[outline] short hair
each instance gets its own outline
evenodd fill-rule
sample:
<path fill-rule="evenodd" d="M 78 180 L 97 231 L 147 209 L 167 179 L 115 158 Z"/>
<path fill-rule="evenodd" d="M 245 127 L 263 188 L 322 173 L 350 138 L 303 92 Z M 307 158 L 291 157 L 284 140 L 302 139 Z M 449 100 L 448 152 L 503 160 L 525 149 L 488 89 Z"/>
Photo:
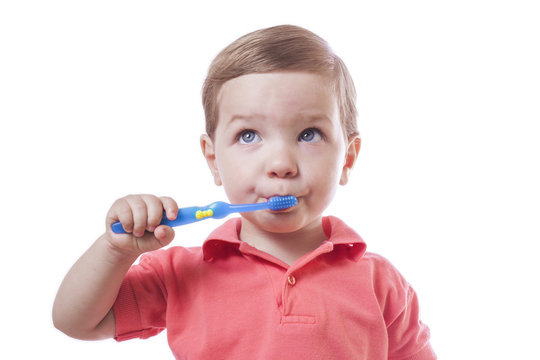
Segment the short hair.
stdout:
<path fill-rule="evenodd" d="M 221 88 L 224 83 L 239 76 L 256 73 L 266 73 L 284 71 L 299 71 L 315 73 L 328 76 L 332 82 L 338 103 L 341 122 L 347 137 L 355 136 L 359 134 L 357 126 L 356 92 L 352 78 L 344 63 L 331 49 L 326 41 L 312 32 L 301 27 L 290 25 L 280 25 L 251 32 L 239 38 L 224 49 L 218 54 L 211 64 L 202 89 L 202 100 L 205 114 L 207 134 L 213 139 L 219 118 L 218 109 L 218 95 Z"/>

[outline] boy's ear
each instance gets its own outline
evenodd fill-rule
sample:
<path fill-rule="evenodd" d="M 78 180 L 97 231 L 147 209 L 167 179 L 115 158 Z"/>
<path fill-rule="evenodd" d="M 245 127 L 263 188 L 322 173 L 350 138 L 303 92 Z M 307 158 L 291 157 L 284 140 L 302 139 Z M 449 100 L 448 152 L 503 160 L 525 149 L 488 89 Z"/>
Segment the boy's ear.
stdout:
<path fill-rule="evenodd" d="M 353 167 L 358 157 L 361 145 L 361 139 L 357 136 L 348 139 L 348 145 L 346 153 L 345 163 L 343 167 L 341 176 L 340 181 L 340 185 L 346 185 L 348 182 L 349 174 Z"/>
<path fill-rule="evenodd" d="M 220 177 L 218 168 L 216 162 L 215 149 L 214 144 L 211 138 L 207 134 L 203 134 L 200 138 L 200 142 L 202 153 L 206 160 L 210 170 L 214 179 L 214 183 L 218 186 L 222 186 L 222 182 Z"/>

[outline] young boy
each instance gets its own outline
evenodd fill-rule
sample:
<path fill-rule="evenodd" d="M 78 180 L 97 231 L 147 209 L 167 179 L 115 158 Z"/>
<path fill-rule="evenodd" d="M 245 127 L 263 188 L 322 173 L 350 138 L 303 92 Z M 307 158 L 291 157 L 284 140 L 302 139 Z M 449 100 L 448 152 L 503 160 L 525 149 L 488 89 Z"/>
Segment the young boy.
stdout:
<path fill-rule="evenodd" d="M 60 286 L 53 310 L 54 326 L 71 336 L 82 339 L 114 338 L 118 340 L 149 337 L 167 328 L 169 344 L 176 358 L 187 359 L 435 359 L 429 340 L 429 330 L 420 322 L 416 293 L 391 264 L 379 255 L 367 253 L 364 241 L 338 218 L 321 215 L 332 199 L 339 183 L 345 185 L 361 147 L 357 129 L 354 86 L 346 67 L 322 39 L 307 30 L 293 26 L 279 26 L 253 32 L 235 41 L 218 55 L 211 65 L 203 90 L 207 134 L 201 136 L 201 147 L 216 185 L 222 185 L 231 203 L 253 203 L 265 201 L 272 196 L 295 195 L 299 204 L 286 210 L 250 212 L 229 220 L 213 232 L 200 248 L 173 247 L 155 252 L 173 241 L 174 233 L 169 226 L 159 225 L 163 212 L 168 219 L 175 219 L 179 208 L 173 199 L 148 195 L 127 196 L 115 202 L 107 215 L 106 231 L 74 265 Z M 129 234 L 112 234 L 111 224 L 119 220 Z M 138 265 L 131 265 L 145 252 Z"/>

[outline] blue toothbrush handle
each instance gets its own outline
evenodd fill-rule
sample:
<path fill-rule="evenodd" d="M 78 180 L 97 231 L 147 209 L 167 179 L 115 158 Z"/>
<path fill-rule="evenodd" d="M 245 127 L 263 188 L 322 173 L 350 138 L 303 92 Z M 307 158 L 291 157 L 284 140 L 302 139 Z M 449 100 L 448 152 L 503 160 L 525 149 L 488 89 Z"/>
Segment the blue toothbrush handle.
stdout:
<path fill-rule="evenodd" d="M 120 234 L 126 234 L 126 232 L 121 223 L 120 222 L 116 222 L 111 225 L 111 231 L 112 229 L 113 233 Z"/>
<path fill-rule="evenodd" d="M 200 221 L 210 217 L 215 218 L 221 218 L 230 215 L 229 204 L 222 202 L 216 202 L 206 207 L 187 207 L 179 209 L 177 218 L 174 220 L 169 220 L 164 212 L 160 225 L 167 225 L 172 227 L 184 225 Z M 126 232 L 120 222 L 116 222 L 111 225 L 112 232 L 119 234 L 125 234 Z M 212 209 L 212 213 L 208 212 Z"/>
<path fill-rule="evenodd" d="M 196 222 L 204 219 L 207 217 L 197 218 L 196 215 L 197 211 L 204 211 L 204 208 L 198 207 L 187 207 L 185 208 L 180 208 L 177 216 L 175 220 L 169 220 L 164 213 L 160 225 L 167 225 L 172 227 L 184 225 Z"/>
<path fill-rule="evenodd" d="M 297 204 L 297 198 L 293 196 L 277 196 L 271 198 L 266 202 L 255 203 L 251 204 L 240 204 L 232 205 L 221 201 L 215 202 L 205 207 L 190 207 L 180 208 L 176 220 L 171 220 L 167 219 L 166 214 L 163 214 L 160 225 L 167 225 L 173 227 L 193 223 L 208 218 L 221 219 L 234 212 L 244 212 L 261 210 L 265 209 L 278 210 L 294 206 Z M 126 232 L 120 222 L 116 222 L 111 225 L 112 232 L 120 234 L 125 234 Z"/>

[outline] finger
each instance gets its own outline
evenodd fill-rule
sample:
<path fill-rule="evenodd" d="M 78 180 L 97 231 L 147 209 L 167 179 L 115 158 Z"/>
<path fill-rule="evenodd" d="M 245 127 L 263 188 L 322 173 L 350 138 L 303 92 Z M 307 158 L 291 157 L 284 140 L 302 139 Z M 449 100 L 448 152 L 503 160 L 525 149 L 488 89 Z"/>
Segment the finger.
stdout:
<path fill-rule="evenodd" d="M 162 245 L 160 246 L 165 246 L 171 243 L 175 236 L 175 232 L 174 231 L 171 227 L 165 225 L 161 225 L 156 228 L 156 229 L 154 233 L 155 236 L 157 241 Z"/>
<path fill-rule="evenodd" d="M 146 203 L 141 196 L 134 196 L 132 197 L 127 197 L 126 200 L 128 203 L 132 213 L 133 223 L 133 234 L 137 237 L 143 237 L 147 224 L 148 212 L 147 208 Z"/>
<path fill-rule="evenodd" d="M 174 231 L 169 226 L 163 225 L 159 225 L 154 232 L 145 232 L 143 236 L 135 238 L 136 244 L 137 249 L 142 252 L 154 251 L 167 245 L 173 240 L 174 236 Z"/>
<path fill-rule="evenodd" d="M 178 206 L 175 200 L 169 197 L 161 197 L 160 199 L 163 205 L 163 209 L 165 210 L 167 218 L 170 220 L 174 220 L 177 218 L 178 212 Z"/>
<path fill-rule="evenodd" d="M 146 229 L 152 233 L 160 223 L 163 216 L 163 205 L 160 199 L 155 196 L 149 195 L 141 197 L 145 201 L 147 210 L 147 224 Z"/>
<path fill-rule="evenodd" d="M 108 230 L 112 224 L 117 221 L 120 221 L 123 227 L 126 232 L 132 232 L 134 223 L 133 218 L 133 214 L 129 205 L 126 199 L 122 198 L 115 201 L 115 202 L 111 207 L 107 215 L 107 220 L 106 222 Z"/>

